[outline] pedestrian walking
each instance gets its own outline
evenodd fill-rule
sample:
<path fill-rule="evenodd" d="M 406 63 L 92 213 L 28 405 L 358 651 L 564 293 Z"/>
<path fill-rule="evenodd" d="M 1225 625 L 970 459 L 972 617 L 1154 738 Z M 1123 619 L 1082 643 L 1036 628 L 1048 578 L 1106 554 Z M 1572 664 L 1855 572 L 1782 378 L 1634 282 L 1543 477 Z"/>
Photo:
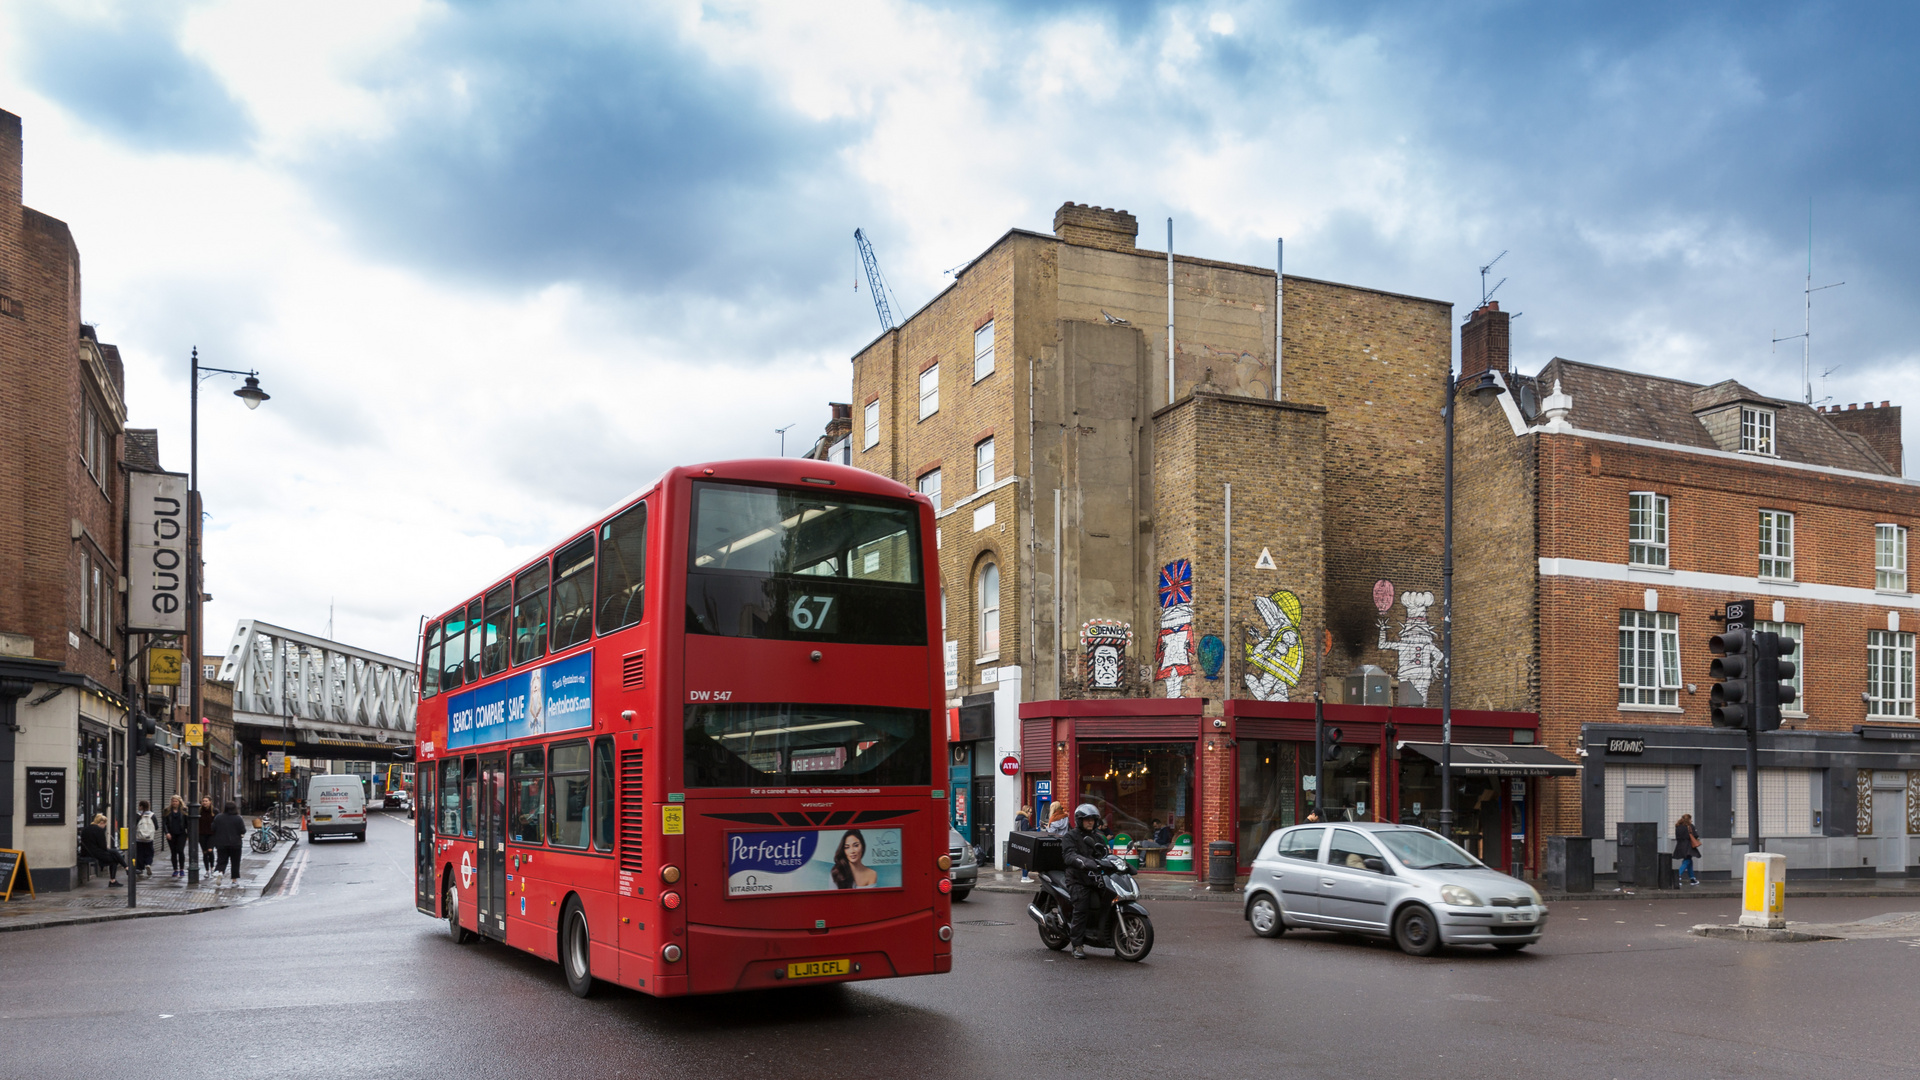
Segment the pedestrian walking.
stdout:
<path fill-rule="evenodd" d="M 1068 820 L 1069 810 L 1064 802 L 1054 802 L 1050 811 L 1045 831 L 1053 833 L 1066 833 L 1070 826 Z"/>
<path fill-rule="evenodd" d="M 138 815 L 134 826 L 135 858 L 132 872 L 146 878 L 151 878 L 151 867 L 155 851 L 155 844 L 159 837 L 159 824 L 151 809 L 151 801 L 142 799 L 138 804 Z"/>
<path fill-rule="evenodd" d="M 217 815 L 211 798 L 203 796 L 200 806 L 198 825 L 198 840 L 201 856 L 206 872 L 210 875 L 214 872 L 215 862 L 215 854 L 212 842 L 215 822 Z"/>
<path fill-rule="evenodd" d="M 228 884 L 237 884 L 246 829 L 245 821 L 239 816 L 237 805 L 231 801 L 224 805 L 224 811 L 215 818 L 212 839 L 219 859 L 215 874 L 226 872 L 229 876 Z"/>
<path fill-rule="evenodd" d="M 163 824 L 172 866 L 172 877 L 183 878 L 186 872 L 188 830 L 191 822 L 184 800 L 176 794 L 171 799 Z"/>
<path fill-rule="evenodd" d="M 1019 831 L 1032 831 L 1036 822 L 1032 805 L 1024 805 L 1016 814 L 1014 820 L 1014 830 Z M 1028 869 L 1022 868 L 1019 881 L 1024 883 L 1030 880 Z"/>
<path fill-rule="evenodd" d="M 120 887 L 117 877 L 118 870 L 125 864 L 121 854 L 111 846 L 107 834 L 108 816 L 103 813 L 96 815 L 88 825 L 81 827 L 79 840 L 81 855 L 91 859 L 109 874 L 108 887 Z"/>
<path fill-rule="evenodd" d="M 1694 860 L 1700 853 L 1699 838 L 1690 813 L 1681 815 L 1676 823 L 1674 856 L 1678 861 L 1677 879 L 1680 884 L 1698 886 L 1700 882 L 1695 873 Z"/>

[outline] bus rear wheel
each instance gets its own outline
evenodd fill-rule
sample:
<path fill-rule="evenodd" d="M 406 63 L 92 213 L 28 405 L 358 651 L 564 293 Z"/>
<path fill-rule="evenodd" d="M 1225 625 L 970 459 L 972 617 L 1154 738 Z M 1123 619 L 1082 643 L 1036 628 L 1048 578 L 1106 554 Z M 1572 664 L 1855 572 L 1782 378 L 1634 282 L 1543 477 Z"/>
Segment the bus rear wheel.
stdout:
<path fill-rule="evenodd" d="M 474 936 L 460 924 L 458 893 L 456 887 L 449 880 L 444 890 L 442 905 L 450 937 L 455 944 L 466 944 Z"/>
<path fill-rule="evenodd" d="M 590 934 L 586 918 L 577 900 L 570 900 L 562 919 L 560 957 L 569 990 L 577 997 L 586 998 L 593 994 L 596 985 L 590 969 Z"/>

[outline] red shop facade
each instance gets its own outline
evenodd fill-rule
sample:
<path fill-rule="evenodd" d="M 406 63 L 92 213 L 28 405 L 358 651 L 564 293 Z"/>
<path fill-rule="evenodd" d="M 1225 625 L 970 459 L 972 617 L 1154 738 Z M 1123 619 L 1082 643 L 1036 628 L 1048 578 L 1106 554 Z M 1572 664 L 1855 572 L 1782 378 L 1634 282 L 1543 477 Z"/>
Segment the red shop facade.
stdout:
<path fill-rule="evenodd" d="M 1429 708 L 1327 704 L 1322 708 L 1333 752 L 1319 774 L 1326 792 L 1315 791 L 1315 708 L 1312 702 L 1226 701 L 1223 712 L 1209 714 L 1202 698 L 1035 701 L 1021 705 L 1022 799 L 1045 819 L 1049 802 L 1094 802 L 1112 830 L 1142 844 L 1143 870 L 1204 874 L 1208 844 L 1230 840 L 1243 871 L 1271 832 L 1304 821 L 1311 811 L 1336 820 L 1396 821 L 1439 830 L 1441 711 Z M 1492 867 L 1537 877 L 1546 846 L 1537 828 L 1542 778 L 1578 774 L 1579 766 L 1538 746 L 1537 713 L 1453 710 L 1453 839 Z M 1166 857 L 1190 846 L 1192 863 Z"/>

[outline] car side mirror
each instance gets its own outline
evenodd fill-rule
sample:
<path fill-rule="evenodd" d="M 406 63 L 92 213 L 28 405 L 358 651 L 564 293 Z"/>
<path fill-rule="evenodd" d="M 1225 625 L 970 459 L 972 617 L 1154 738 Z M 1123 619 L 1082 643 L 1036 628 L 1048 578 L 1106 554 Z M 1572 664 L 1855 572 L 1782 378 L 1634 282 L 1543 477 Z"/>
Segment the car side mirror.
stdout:
<path fill-rule="evenodd" d="M 1388 872 L 1387 866 L 1384 860 L 1378 857 L 1365 857 L 1363 860 L 1363 867 L 1370 871 L 1384 874 Z"/>

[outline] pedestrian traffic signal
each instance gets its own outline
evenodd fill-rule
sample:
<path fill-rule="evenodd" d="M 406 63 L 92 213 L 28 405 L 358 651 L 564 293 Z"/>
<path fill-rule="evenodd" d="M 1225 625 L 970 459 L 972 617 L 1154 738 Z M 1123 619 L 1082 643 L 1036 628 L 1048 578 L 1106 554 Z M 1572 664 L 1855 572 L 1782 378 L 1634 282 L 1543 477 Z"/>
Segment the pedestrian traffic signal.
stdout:
<path fill-rule="evenodd" d="M 1715 682 L 1710 693 L 1711 721 L 1715 727 L 1745 729 L 1749 726 L 1753 712 L 1754 636 L 1750 629 L 1743 627 L 1730 627 L 1721 634 L 1710 637 L 1708 650 L 1715 658 L 1710 665 L 1709 678 Z"/>
<path fill-rule="evenodd" d="M 1798 666 L 1790 657 L 1797 651 L 1797 640 L 1771 631 L 1754 634 L 1756 651 L 1754 670 L 1757 731 L 1777 730 L 1781 725 L 1783 707 L 1797 702 L 1797 693 L 1792 682 Z"/>
<path fill-rule="evenodd" d="M 1326 732 L 1324 755 L 1324 760 L 1330 762 L 1335 761 L 1339 752 L 1343 732 L 1337 727 L 1327 727 Z"/>

